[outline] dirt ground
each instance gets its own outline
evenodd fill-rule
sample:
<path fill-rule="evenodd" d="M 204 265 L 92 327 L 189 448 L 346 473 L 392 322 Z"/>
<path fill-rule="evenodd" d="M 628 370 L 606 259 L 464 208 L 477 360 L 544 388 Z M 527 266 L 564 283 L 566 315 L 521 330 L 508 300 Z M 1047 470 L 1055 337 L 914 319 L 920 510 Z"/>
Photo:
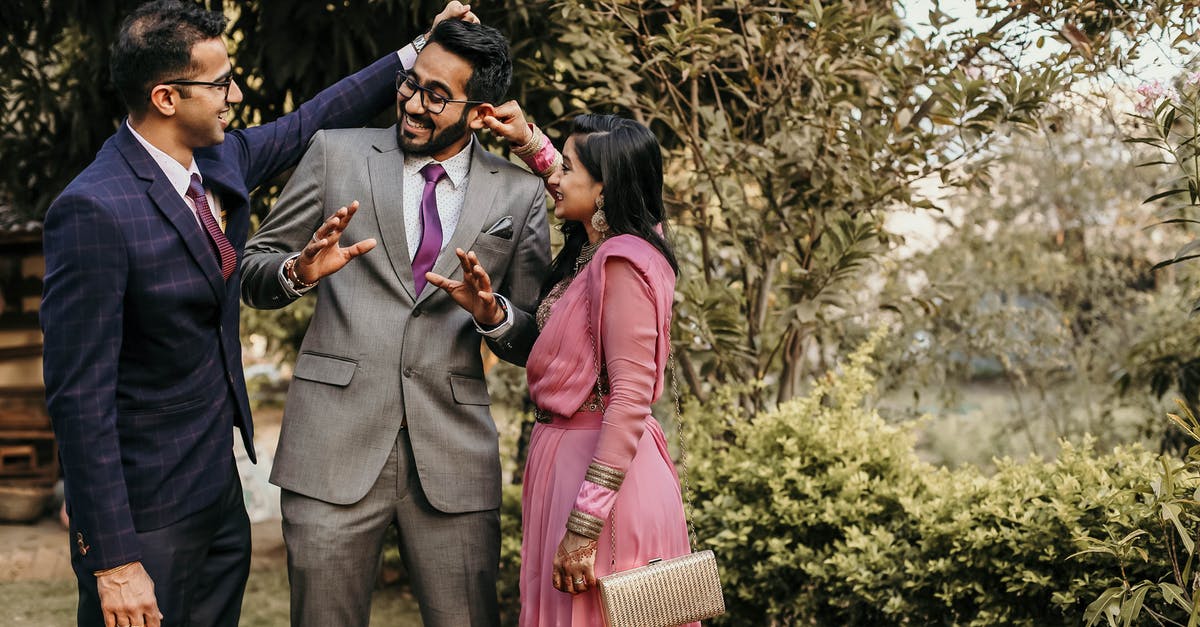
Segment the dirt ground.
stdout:
<path fill-rule="evenodd" d="M 0 524 L 0 604 L 10 622 L 51 627 L 74 625 L 77 594 L 74 575 L 71 569 L 68 533 L 54 514 L 49 514 L 32 524 Z M 255 444 L 259 459 L 258 465 L 250 464 L 239 443 L 235 448 L 247 509 L 252 521 L 252 560 L 240 624 L 244 627 L 285 627 L 289 622 L 289 596 L 286 567 L 286 556 L 278 510 L 278 490 L 267 481 L 278 435 L 282 412 L 276 408 L 255 410 Z M 389 627 L 420 627 L 419 609 L 406 585 L 391 584 L 376 590 L 373 598 L 371 624 Z"/>

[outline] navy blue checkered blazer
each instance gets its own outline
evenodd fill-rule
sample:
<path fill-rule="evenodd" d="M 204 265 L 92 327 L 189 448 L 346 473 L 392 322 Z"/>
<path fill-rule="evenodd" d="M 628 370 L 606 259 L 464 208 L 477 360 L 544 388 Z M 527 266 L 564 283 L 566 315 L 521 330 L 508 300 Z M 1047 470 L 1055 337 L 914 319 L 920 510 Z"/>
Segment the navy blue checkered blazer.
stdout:
<path fill-rule="evenodd" d="M 222 279 L 217 258 L 201 225 L 154 161 L 124 124 L 102 147 L 93 163 L 68 185 L 47 211 L 44 233 L 46 272 L 40 316 L 44 335 L 44 375 L 48 406 L 64 470 L 74 558 L 87 570 L 105 569 L 142 558 L 135 533 L 167 526 L 214 503 L 234 471 L 232 460 L 233 432 L 237 427 L 253 460 L 252 425 L 241 361 L 238 300 L 243 251 L 249 228 L 249 191 L 295 164 L 317 129 L 359 126 L 394 101 L 394 77 L 401 64 L 394 53 L 329 88 L 276 122 L 227 133 L 223 144 L 195 151 L 196 162 L 208 189 L 219 198 L 227 218 L 226 235 L 238 252 L 239 266 L 227 282 Z"/>

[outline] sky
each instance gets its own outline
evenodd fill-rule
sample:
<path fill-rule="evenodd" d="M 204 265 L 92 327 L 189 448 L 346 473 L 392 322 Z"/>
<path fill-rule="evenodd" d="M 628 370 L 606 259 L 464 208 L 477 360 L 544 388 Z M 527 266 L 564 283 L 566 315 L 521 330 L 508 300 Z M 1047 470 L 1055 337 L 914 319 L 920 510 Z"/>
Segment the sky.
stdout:
<path fill-rule="evenodd" d="M 1114 89 L 1108 89 L 1105 97 L 1118 99 L 1114 106 L 1119 110 L 1133 111 L 1133 99 L 1121 96 L 1130 93 L 1140 84 L 1158 80 L 1167 82 L 1183 72 L 1189 59 L 1164 44 L 1142 46 L 1141 58 L 1137 59 L 1129 73 L 1111 73 Z M 887 230 L 906 237 L 906 243 L 896 252 L 900 259 L 919 251 L 926 251 L 937 246 L 940 241 L 951 233 L 950 227 L 941 221 L 938 212 L 917 210 L 909 212 L 894 212 L 888 215 Z M 965 28 L 978 32 L 986 31 L 991 22 L 976 16 L 975 0 L 942 0 L 939 4 L 941 11 L 959 20 L 949 27 L 958 30 Z M 907 12 L 908 22 L 919 37 L 928 38 L 935 34 L 928 20 L 929 11 L 934 5 L 933 0 L 901 0 L 902 10 Z M 1034 61 L 1060 49 L 1067 44 L 1048 36 L 1042 49 L 1030 44 L 1022 53 L 1025 60 Z M 918 184 L 919 193 L 935 199 L 943 198 L 946 193 L 934 179 Z"/>
<path fill-rule="evenodd" d="M 1142 46 L 1142 57 L 1135 62 L 1131 77 L 1123 77 L 1120 79 L 1137 83 L 1155 80 L 1167 81 L 1181 73 L 1188 59 L 1173 50 L 1165 42 L 1161 45 Z M 989 20 L 980 19 L 976 15 L 975 0 L 941 0 L 940 5 L 941 11 L 958 19 L 953 27 L 960 28 L 970 28 L 977 32 L 985 31 L 990 24 Z M 928 37 L 934 32 L 928 22 L 928 14 L 934 4 L 933 0 L 902 0 L 900 4 L 908 14 L 908 21 L 920 37 Z M 1048 37 L 1043 48 L 1039 49 L 1031 45 L 1023 52 L 1032 60 L 1059 49 L 1066 44 Z"/>

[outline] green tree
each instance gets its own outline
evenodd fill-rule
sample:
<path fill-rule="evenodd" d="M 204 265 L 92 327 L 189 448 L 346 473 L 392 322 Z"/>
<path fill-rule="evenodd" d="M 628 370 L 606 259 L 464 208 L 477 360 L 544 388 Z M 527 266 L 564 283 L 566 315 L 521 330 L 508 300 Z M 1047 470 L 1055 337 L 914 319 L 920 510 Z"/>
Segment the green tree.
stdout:
<path fill-rule="evenodd" d="M 1132 8 L 1109 2 L 981 2 L 977 13 L 992 26 L 979 34 L 955 25 L 936 7 L 927 18 L 938 36 L 928 40 L 916 35 L 901 17 L 898 3 L 861 1 L 687 2 L 670 4 L 646 0 L 562 0 L 556 30 L 572 51 L 554 59 L 551 85 L 564 93 L 566 110 L 615 109 L 647 122 L 661 134 L 668 154 L 667 202 L 675 216 L 684 268 L 676 336 L 690 389 L 702 398 L 720 383 L 762 379 L 769 385 L 745 392 L 741 402 L 755 411 L 800 393 L 805 379 L 824 364 L 810 364 L 809 355 L 820 352 L 823 327 L 854 312 L 852 299 L 868 264 L 886 250 L 889 237 L 880 225 L 890 211 L 931 205 L 914 192 L 919 181 L 934 177 L 949 185 L 986 187 L 990 140 L 1014 127 L 1036 130 L 1049 102 L 1080 80 L 1126 62 L 1144 42 L 1185 31 L 1198 12 L 1194 4 L 1175 1 L 1143 2 Z M 1020 52 L 1039 37 L 1060 42 L 1057 51 L 1026 61 Z"/>
<path fill-rule="evenodd" d="M 122 19 L 144 0 L 70 0 L 50 2 L 7 2 L 0 6 L 0 102 L 0 200 L 29 217 L 38 218 L 57 194 L 91 160 L 105 138 L 111 134 L 126 113 L 108 78 L 109 50 Z M 245 101 L 234 108 L 235 126 L 253 124 L 280 116 L 330 83 L 409 41 L 425 28 L 446 2 L 442 0 L 344 2 L 261 0 L 246 2 L 199 0 L 208 9 L 222 9 L 230 19 L 231 54 L 241 76 Z M 534 35 L 544 28 L 543 3 L 508 0 L 475 7 L 483 20 L 504 30 L 514 42 L 514 52 L 532 62 L 542 46 Z M 257 197 L 256 212 L 261 215 L 277 193 L 282 180 Z M 523 62 L 518 68 L 516 96 L 523 96 L 532 65 Z M 394 112 L 382 112 L 378 121 L 383 127 L 394 122 Z"/>

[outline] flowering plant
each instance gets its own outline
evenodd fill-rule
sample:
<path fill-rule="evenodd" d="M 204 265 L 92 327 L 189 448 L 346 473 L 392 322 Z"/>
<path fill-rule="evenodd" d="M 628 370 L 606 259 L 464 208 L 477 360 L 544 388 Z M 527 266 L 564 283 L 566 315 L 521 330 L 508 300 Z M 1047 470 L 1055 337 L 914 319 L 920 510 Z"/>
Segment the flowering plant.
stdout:
<path fill-rule="evenodd" d="M 1184 77 L 1181 90 L 1158 81 L 1142 85 L 1136 90 L 1141 99 L 1135 106 L 1135 116 L 1145 121 L 1151 132 L 1148 136 L 1129 138 L 1128 142 L 1147 144 L 1160 152 L 1160 158 L 1140 164 L 1139 167 L 1168 166 L 1175 174 L 1167 179 L 1166 188 L 1147 198 L 1144 202 L 1166 201 L 1167 205 L 1158 215 L 1164 219 L 1158 224 L 1177 224 L 1187 227 L 1200 222 L 1200 159 L 1200 72 L 1191 72 Z M 1200 237 L 1179 248 L 1173 258 L 1157 263 L 1154 269 L 1200 257 Z M 1200 311 L 1200 301 L 1193 305 L 1193 313 Z"/>

